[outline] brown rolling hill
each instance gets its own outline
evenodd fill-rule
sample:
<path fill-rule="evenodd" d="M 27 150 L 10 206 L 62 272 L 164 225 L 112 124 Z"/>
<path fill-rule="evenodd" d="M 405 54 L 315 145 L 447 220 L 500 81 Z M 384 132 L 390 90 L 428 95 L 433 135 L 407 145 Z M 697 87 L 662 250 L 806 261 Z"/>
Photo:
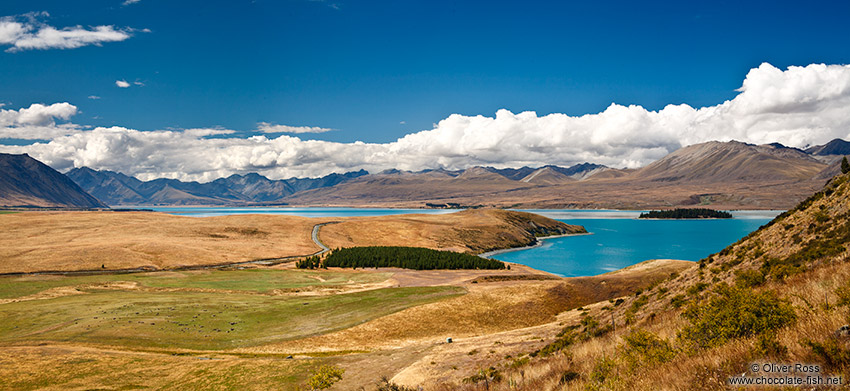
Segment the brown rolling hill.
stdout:
<path fill-rule="evenodd" d="M 108 208 L 105 204 L 87 193 L 71 180 L 64 175 L 25 154 L 0 154 L 0 206 L 7 207 L 40 207 L 63 208 Z"/>
<path fill-rule="evenodd" d="M 525 246 L 535 244 L 538 236 L 546 236 L 587 233 L 583 227 L 564 223 L 531 213 L 493 209 L 476 209 L 447 214 L 419 214 L 400 216 L 386 216 L 354 217 L 348 218 L 337 224 L 328 225 L 322 228 L 321 239 L 327 245 L 334 248 L 358 246 L 391 246 L 405 243 L 405 245 L 461 252 L 478 253 L 499 249 Z"/>

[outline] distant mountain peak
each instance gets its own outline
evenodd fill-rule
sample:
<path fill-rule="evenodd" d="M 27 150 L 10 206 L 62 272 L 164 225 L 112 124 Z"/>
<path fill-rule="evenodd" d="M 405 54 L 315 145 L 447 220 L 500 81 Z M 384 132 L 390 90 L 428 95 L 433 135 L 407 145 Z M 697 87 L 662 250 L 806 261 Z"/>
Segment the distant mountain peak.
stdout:
<path fill-rule="evenodd" d="M 87 193 L 83 189 L 70 179 L 52 168 L 26 154 L 13 155 L 0 153 L 0 205 L 4 206 L 55 207 L 78 208 L 107 208 L 106 204 Z"/>
<path fill-rule="evenodd" d="M 713 141 L 684 147 L 641 169 L 632 174 L 632 178 L 666 182 L 680 181 L 727 182 L 757 180 L 804 180 L 812 178 L 823 169 L 824 165 L 802 151 L 794 148 L 779 148 L 773 145 L 755 145 L 732 140 L 727 142 Z"/>
<path fill-rule="evenodd" d="M 839 138 L 836 138 L 825 144 L 811 147 L 806 149 L 805 152 L 815 156 L 838 155 L 850 155 L 850 142 L 844 140 Z"/>

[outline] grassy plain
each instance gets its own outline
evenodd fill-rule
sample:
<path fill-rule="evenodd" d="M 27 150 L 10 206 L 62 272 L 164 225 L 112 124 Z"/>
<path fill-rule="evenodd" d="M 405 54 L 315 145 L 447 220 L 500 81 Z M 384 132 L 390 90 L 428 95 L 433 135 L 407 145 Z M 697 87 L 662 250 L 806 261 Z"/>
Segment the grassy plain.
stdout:
<path fill-rule="evenodd" d="M 274 291 L 294 292 L 317 287 L 337 287 L 355 284 L 377 283 L 388 279 L 391 273 L 355 273 L 345 272 L 281 270 L 277 269 L 246 269 L 244 270 L 232 270 L 225 272 L 216 270 L 114 274 L 60 276 L 62 275 L 40 275 L 13 277 L 0 277 L 0 299 L 9 299 L 18 298 L 53 288 L 62 287 L 87 288 L 103 286 L 109 283 L 120 281 L 139 284 L 139 288 L 186 288 L 240 291 L 247 293 L 270 293 Z"/>
<path fill-rule="evenodd" d="M 324 281 L 314 280 L 316 285 L 354 285 L 356 280 L 373 282 L 386 279 L 386 275 L 359 273 L 344 279 L 337 273 L 329 272 L 326 280 L 320 273 L 272 270 L 217 271 L 200 274 L 190 273 L 177 276 L 89 276 L 47 281 L 55 288 L 67 283 L 81 283 L 68 287 L 83 294 L 58 295 L 48 299 L 8 302 L 0 306 L 0 315 L 5 321 L 0 326 L 0 343 L 54 341 L 140 348 L 219 350 L 305 337 L 345 328 L 410 307 L 461 294 L 465 291 L 457 287 L 431 287 L 375 289 L 344 294 L 304 296 L 269 293 L 271 280 L 279 282 L 281 287 L 304 289 L 306 279 L 321 277 Z M 15 289 L 16 285 L 28 286 L 28 281 L 4 281 L 6 296 L 24 293 L 28 289 Z M 157 287 L 197 289 L 143 289 Z M 228 281 L 232 272 L 238 280 Z M 118 280 L 129 277 L 137 281 Z"/>

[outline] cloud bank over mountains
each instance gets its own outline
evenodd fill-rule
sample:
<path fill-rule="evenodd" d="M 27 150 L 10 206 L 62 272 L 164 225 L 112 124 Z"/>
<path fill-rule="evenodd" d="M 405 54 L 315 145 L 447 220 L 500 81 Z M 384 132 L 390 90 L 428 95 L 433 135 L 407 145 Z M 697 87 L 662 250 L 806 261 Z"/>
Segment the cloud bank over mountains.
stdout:
<path fill-rule="evenodd" d="M 649 111 L 640 106 L 611 105 L 601 113 L 573 116 L 558 113 L 540 116 L 533 112 L 512 113 L 501 109 L 492 117 L 454 114 L 438 122 L 432 129 L 410 134 L 390 143 L 342 143 L 303 139 L 291 135 L 239 137 L 229 129 L 206 129 L 142 131 L 122 127 L 94 128 L 56 121 L 70 119 L 78 110 L 70 103 L 34 104 L 28 108 L 0 110 L 0 138 L 38 139 L 50 141 L 24 146 L 0 145 L 0 152 L 27 153 L 61 171 L 83 166 L 119 171 L 145 180 L 160 177 L 206 181 L 236 173 L 257 172 L 274 179 L 293 177 L 312 177 L 364 168 L 371 172 L 392 168 L 415 170 L 440 168 L 459 169 L 475 165 L 490 165 L 500 167 L 538 166 L 547 164 L 570 165 L 587 161 L 615 167 L 637 167 L 645 165 L 683 146 L 713 140 L 736 140 L 758 144 L 776 142 L 795 147 L 804 147 L 850 136 L 850 66 L 816 64 L 782 70 L 766 63 L 749 71 L 736 98 L 714 106 L 694 108 L 685 104 L 668 106 L 658 111 Z M 295 127 L 260 123 L 257 133 L 276 132 L 303 133 L 330 130 L 317 127 Z"/>

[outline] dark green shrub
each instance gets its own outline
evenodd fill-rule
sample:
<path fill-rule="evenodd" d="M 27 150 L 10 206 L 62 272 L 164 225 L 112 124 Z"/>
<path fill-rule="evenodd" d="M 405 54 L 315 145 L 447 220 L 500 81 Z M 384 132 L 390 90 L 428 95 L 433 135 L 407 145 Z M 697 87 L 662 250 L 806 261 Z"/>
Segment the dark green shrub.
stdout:
<path fill-rule="evenodd" d="M 632 369 L 645 365 L 650 366 L 670 361 L 675 356 L 676 352 L 667 341 L 660 338 L 654 334 L 644 330 L 638 329 L 623 337 L 624 343 L 621 350 L 625 360 Z"/>
<path fill-rule="evenodd" d="M 579 378 L 580 377 L 579 373 L 578 373 L 574 371 L 565 371 L 561 376 L 559 380 L 559 384 L 563 385 L 568 383 Z"/>
<path fill-rule="evenodd" d="M 685 295 L 681 294 L 680 294 L 673 296 L 670 300 L 670 305 L 674 308 L 679 308 L 685 304 L 687 303 L 687 299 Z"/>
<path fill-rule="evenodd" d="M 538 354 L 545 357 L 560 351 L 568 347 L 573 344 L 575 340 L 575 336 L 572 330 L 568 330 L 561 335 L 553 342 L 548 344 L 539 350 L 531 354 L 532 357 L 536 357 Z"/>
<path fill-rule="evenodd" d="M 764 261 L 761 267 L 764 274 L 769 275 L 775 279 L 782 279 L 805 271 L 812 262 L 837 256 L 845 251 L 844 245 L 850 240 L 850 230 L 845 230 L 845 224 L 827 233 L 824 238 L 817 239 L 813 239 L 807 242 L 796 252 L 783 259 L 777 258 L 769 258 Z"/>
<path fill-rule="evenodd" d="M 720 345 L 732 339 L 757 335 L 780 328 L 795 321 L 796 316 L 792 305 L 785 300 L 780 299 L 771 291 L 757 293 L 752 290 L 738 287 L 731 287 L 724 284 L 717 287 L 710 299 L 691 304 L 682 314 L 691 324 L 680 331 L 679 336 L 683 340 L 691 342 L 702 348 L 706 348 Z"/>
<path fill-rule="evenodd" d="M 496 383 L 502 380 L 502 376 L 499 370 L 494 367 L 490 367 L 486 369 L 480 369 L 476 374 L 469 377 L 463 379 L 463 382 L 466 383 L 476 384 L 482 382 L 484 382 L 489 385 L 491 383 Z"/>
<path fill-rule="evenodd" d="M 708 283 L 703 282 L 699 282 L 687 288 L 686 292 L 690 295 L 693 296 L 701 292 L 706 289 L 709 285 Z"/>
<path fill-rule="evenodd" d="M 341 380 L 345 370 L 336 366 L 330 365 L 323 365 L 314 371 L 312 376 L 307 381 L 307 386 L 309 386 L 311 390 L 322 390 L 330 388 L 332 385 Z"/>
<path fill-rule="evenodd" d="M 509 366 L 509 368 L 514 369 L 521 367 L 529 363 L 530 359 L 529 357 L 521 357 L 523 358 L 518 358 L 513 360 Z"/>
<path fill-rule="evenodd" d="M 638 311 L 641 307 L 645 306 L 648 302 L 648 296 L 643 296 L 634 300 L 629 308 L 624 312 L 625 320 L 625 324 L 630 324 L 634 323 Z"/>
<path fill-rule="evenodd" d="M 580 324 L 584 327 L 584 331 L 587 332 L 591 330 L 595 330 L 598 327 L 599 323 L 593 317 L 588 315 L 583 318 L 580 322 Z"/>
<path fill-rule="evenodd" d="M 611 383 L 617 380 L 617 377 L 615 371 L 616 367 L 616 363 L 613 359 L 607 358 L 603 356 L 603 357 L 597 359 L 589 376 L 589 381 L 585 388 L 588 390 L 605 390 L 612 389 L 610 382 Z"/>
<path fill-rule="evenodd" d="M 747 288 L 752 287 L 758 286 L 764 284 L 766 280 L 764 275 L 762 271 L 757 270 L 753 270 L 740 270 L 736 272 L 736 285 Z"/>
<path fill-rule="evenodd" d="M 768 357 L 776 359 L 781 359 L 787 355 L 788 349 L 777 340 L 775 334 L 771 332 L 767 332 L 759 335 L 755 346 L 757 354 L 764 357 Z"/>
<path fill-rule="evenodd" d="M 375 391 L 417 391 L 417 389 L 410 387 L 399 385 L 390 381 L 386 376 L 383 376 L 378 383 Z"/>
<path fill-rule="evenodd" d="M 850 305 L 850 282 L 849 282 L 842 286 L 837 288 L 835 292 L 838 297 L 837 305 L 840 306 Z"/>
<path fill-rule="evenodd" d="M 814 354 L 820 358 L 824 364 L 831 368 L 845 367 L 850 365 L 850 351 L 838 345 L 837 341 L 834 339 L 829 339 L 822 343 L 811 341 L 806 341 L 805 344 L 809 346 Z"/>

